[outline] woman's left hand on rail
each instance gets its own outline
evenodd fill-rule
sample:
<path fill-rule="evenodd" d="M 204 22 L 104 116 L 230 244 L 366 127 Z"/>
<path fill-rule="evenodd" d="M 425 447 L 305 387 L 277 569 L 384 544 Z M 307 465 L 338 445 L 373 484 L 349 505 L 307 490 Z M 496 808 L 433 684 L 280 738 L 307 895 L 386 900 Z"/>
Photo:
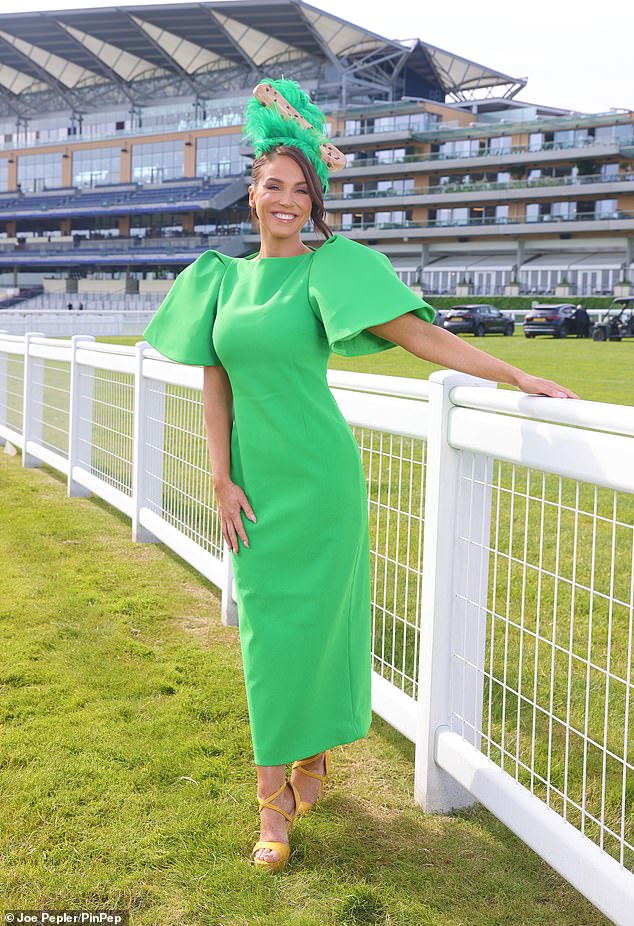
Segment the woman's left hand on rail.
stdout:
<path fill-rule="evenodd" d="M 541 395 L 560 398 L 574 398 L 579 399 L 579 396 L 564 386 L 559 385 L 555 382 L 528 374 L 521 374 L 517 379 L 517 387 L 522 391 L 529 394 Z"/>

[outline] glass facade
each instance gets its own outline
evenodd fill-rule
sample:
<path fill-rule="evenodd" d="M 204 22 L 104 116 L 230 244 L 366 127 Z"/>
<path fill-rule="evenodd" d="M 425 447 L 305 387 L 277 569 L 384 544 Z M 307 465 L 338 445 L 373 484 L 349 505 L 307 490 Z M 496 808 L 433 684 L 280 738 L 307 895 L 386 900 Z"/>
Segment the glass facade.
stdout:
<path fill-rule="evenodd" d="M 405 223 L 408 218 L 408 213 L 404 210 L 399 210 L 395 211 L 386 211 L 376 212 L 374 218 L 374 222 L 376 225 L 393 224 L 400 225 Z"/>
<path fill-rule="evenodd" d="M 490 154 L 498 154 L 509 153 L 512 149 L 512 136 L 498 136 L 500 137 L 490 138 L 488 148 Z"/>
<path fill-rule="evenodd" d="M 542 222 L 562 220 L 573 220 L 577 214 L 577 201 L 562 201 L 560 202 L 554 202 L 530 203 L 526 205 L 525 218 L 526 222 Z"/>
<path fill-rule="evenodd" d="M 608 163 L 601 165 L 601 173 L 602 179 L 609 180 L 618 179 L 619 173 L 619 163 Z"/>
<path fill-rule="evenodd" d="M 616 199 L 605 199 L 603 200 L 598 200 L 595 205 L 595 215 L 598 217 L 616 216 L 618 204 Z"/>
<path fill-rule="evenodd" d="M 615 142 L 624 144 L 633 139 L 634 135 L 634 126 L 631 122 L 627 124 L 623 124 L 597 127 L 595 130 L 595 139 L 604 142 Z"/>
<path fill-rule="evenodd" d="M 442 143 L 439 149 L 440 156 L 444 158 L 465 157 L 476 156 L 480 148 L 480 141 L 477 139 L 463 139 L 465 140 L 450 141 Z"/>
<path fill-rule="evenodd" d="M 533 168 L 528 171 L 528 180 L 537 182 L 538 180 L 548 178 L 573 179 L 577 177 L 579 170 L 577 165 L 572 166 Z"/>
<path fill-rule="evenodd" d="M 118 183 L 120 179 L 120 159 L 121 155 L 119 145 L 96 149 L 79 149 L 73 153 L 73 163 L 72 184 L 77 187 L 91 187 L 99 184 Z"/>
<path fill-rule="evenodd" d="M 511 174 L 507 171 L 491 171 L 475 173 L 443 175 L 438 178 L 438 187 L 446 187 L 450 186 L 453 189 L 458 189 L 462 186 L 474 184 L 505 184 L 511 182 Z M 436 185 L 433 181 L 431 187 Z"/>
<path fill-rule="evenodd" d="M 343 184 L 341 198 L 357 198 L 393 195 L 403 195 L 414 192 L 414 178 L 398 178 L 376 181 L 369 181 L 365 183 L 348 182 Z M 331 198 L 338 198 L 338 194 L 334 194 Z"/>
<path fill-rule="evenodd" d="M 356 213 L 342 213 L 340 223 L 336 228 L 346 229 L 388 226 L 400 226 L 404 225 L 412 220 L 412 213 L 411 209 L 402 210 L 386 211 L 377 212 L 373 215 L 360 212 Z"/>
<path fill-rule="evenodd" d="M 0 144 L 20 146 L 57 143 L 75 140 L 91 140 L 115 138 L 127 133 L 145 134 L 191 130 L 197 128 L 216 128 L 224 126 L 241 126 L 243 121 L 243 107 L 249 96 L 245 94 L 220 101 L 216 100 L 169 103 L 154 106 L 136 107 L 131 111 L 127 108 L 116 108 L 80 114 L 75 116 L 64 114 L 30 119 L 27 124 L 17 125 L 14 119 L 0 121 Z"/>
<path fill-rule="evenodd" d="M 170 179 L 182 178 L 184 173 L 184 139 L 167 141 L 133 144 L 132 151 L 132 181 L 144 183 L 157 183 Z"/>
<path fill-rule="evenodd" d="M 368 134 L 406 130 L 421 132 L 432 129 L 439 122 L 439 116 L 433 113 L 417 112 L 418 113 L 396 114 L 388 115 L 381 117 L 369 117 L 358 119 L 351 119 L 345 120 L 344 135 L 350 135 Z"/>
<path fill-rule="evenodd" d="M 381 194 L 402 195 L 406 193 L 413 192 L 414 188 L 414 178 L 400 178 L 402 179 L 381 180 L 376 183 L 376 188 Z"/>
<path fill-rule="evenodd" d="M 554 131 L 554 147 L 569 147 L 580 146 L 591 142 L 591 137 L 587 129 L 578 129 L 574 130 Z"/>
<path fill-rule="evenodd" d="M 4 192 L 8 190 L 8 158 L 0 158 L 0 191 Z"/>
<path fill-rule="evenodd" d="M 34 192 L 61 187 L 62 183 L 62 156 L 60 152 L 28 155 L 21 155 L 18 159 L 18 165 L 17 178 L 20 189 L 24 192 Z"/>
<path fill-rule="evenodd" d="M 376 152 L 376 161 L 379 163 L 396 163 L 404 160 L 406 153 L 406 148 L 399 148 L 397 149 L 390 149 L 380 150 Z"/>
<path fill-rule="evenodd" d="M 430 225 L 458 225 L 481 224 L 503 224 L 509 220 L 509 208 L 508 204 L 491 205 L 482 206 L 463 206 L 451 208 L 430 208 L 428 216 Z"/>
<path fill-rule="evenodd" d="M 196 140 L 196 177 L 202 177 L 207 176 L 213 178 L 241 175 L 250 161 L 239 153 L 241 138 L 241 133 L 228 134 L 200 137 Z"/>

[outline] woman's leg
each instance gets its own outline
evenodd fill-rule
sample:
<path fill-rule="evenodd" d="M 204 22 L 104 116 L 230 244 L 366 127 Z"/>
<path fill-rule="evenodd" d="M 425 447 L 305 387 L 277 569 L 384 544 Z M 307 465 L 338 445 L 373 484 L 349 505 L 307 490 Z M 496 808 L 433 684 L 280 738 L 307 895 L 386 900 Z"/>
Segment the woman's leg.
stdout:
<path fill-rule="evenodd" d="M 261 828 L 259 839 L 265 841 L 273 841 L 288 842 L 287 826 L 289 822 L 282 814 L 265 806 L 260 813 Z M 270 766 L 256 766 L 258 782 L 257 793 L 259 798 L 264 799 L 275 793 L 285 780 L 286 770 L 286 765 Z M 295 809 L 295 803 L 292 790 L 287 782 L 287 787 L 274 799 L 273 803 L 292 815 Z M 274 849 L 262 848 L 255 853 L 255 857 L 271 861 L 279 860 L 281 854 Z"/>
<path fill-rule="evenodd" d="M 300 794 L 302 800 L 313 803 L 322 792 L 322 783 L 318 780 L 304 774 L 298 769 L 292 769 L 290 779 L 297 789 Z M 325 752 L 321 752 L 311 757 L 313 761 L 306 764 L 306 769 L 320 775 L 326 774 L 325 761 Z"/>

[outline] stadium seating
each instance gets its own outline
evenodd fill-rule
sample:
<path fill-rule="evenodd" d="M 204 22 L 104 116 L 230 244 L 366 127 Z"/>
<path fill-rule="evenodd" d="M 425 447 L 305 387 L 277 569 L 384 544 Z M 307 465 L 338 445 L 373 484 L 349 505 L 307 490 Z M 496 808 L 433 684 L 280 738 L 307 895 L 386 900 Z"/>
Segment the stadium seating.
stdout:
<path fill-rule="evenodd" d="M 94 212 L 122 214 L 131 214 L 168 209 L 172 205 L 185 202 L 196 208 L 199 202 L 204 205 L 236 181 L 236 176 L 221 181 L 204 179 L 177 182 L 167 181 L 161 184 L 143 185 L 122 184 L 119 188 L 111 185 L 102 190 L 91 188 L 85 191 L 74 188 L 40 193 L 0 196 L 0 222 L 45 215 L 64 217 Z"/>

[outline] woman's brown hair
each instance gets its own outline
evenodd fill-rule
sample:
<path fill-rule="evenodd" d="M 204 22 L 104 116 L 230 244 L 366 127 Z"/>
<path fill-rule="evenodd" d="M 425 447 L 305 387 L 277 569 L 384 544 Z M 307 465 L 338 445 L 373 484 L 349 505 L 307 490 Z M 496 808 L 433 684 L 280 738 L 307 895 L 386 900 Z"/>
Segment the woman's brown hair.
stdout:
<path fill-rule="evenodd" d="M 252 179 L 255 184 L 265 163 L 278 155 L 286 155 L 293 158 L 300 167 L 305 177 L 312 203 L 310 218 L 315 230 L 320 232 L 326 239 L 333 236 L 333 232 L 325 221 L 326 211 L 324 204 L 324 194 L 315 168 L 301 150 L 296 147 L 283 144 L 277 144 L 259 157 L 254 159 L 252 166 Z M 254 207 L 250 206 L 250 217 L 253 224 L 258 224 L 258 219 Z"/>

